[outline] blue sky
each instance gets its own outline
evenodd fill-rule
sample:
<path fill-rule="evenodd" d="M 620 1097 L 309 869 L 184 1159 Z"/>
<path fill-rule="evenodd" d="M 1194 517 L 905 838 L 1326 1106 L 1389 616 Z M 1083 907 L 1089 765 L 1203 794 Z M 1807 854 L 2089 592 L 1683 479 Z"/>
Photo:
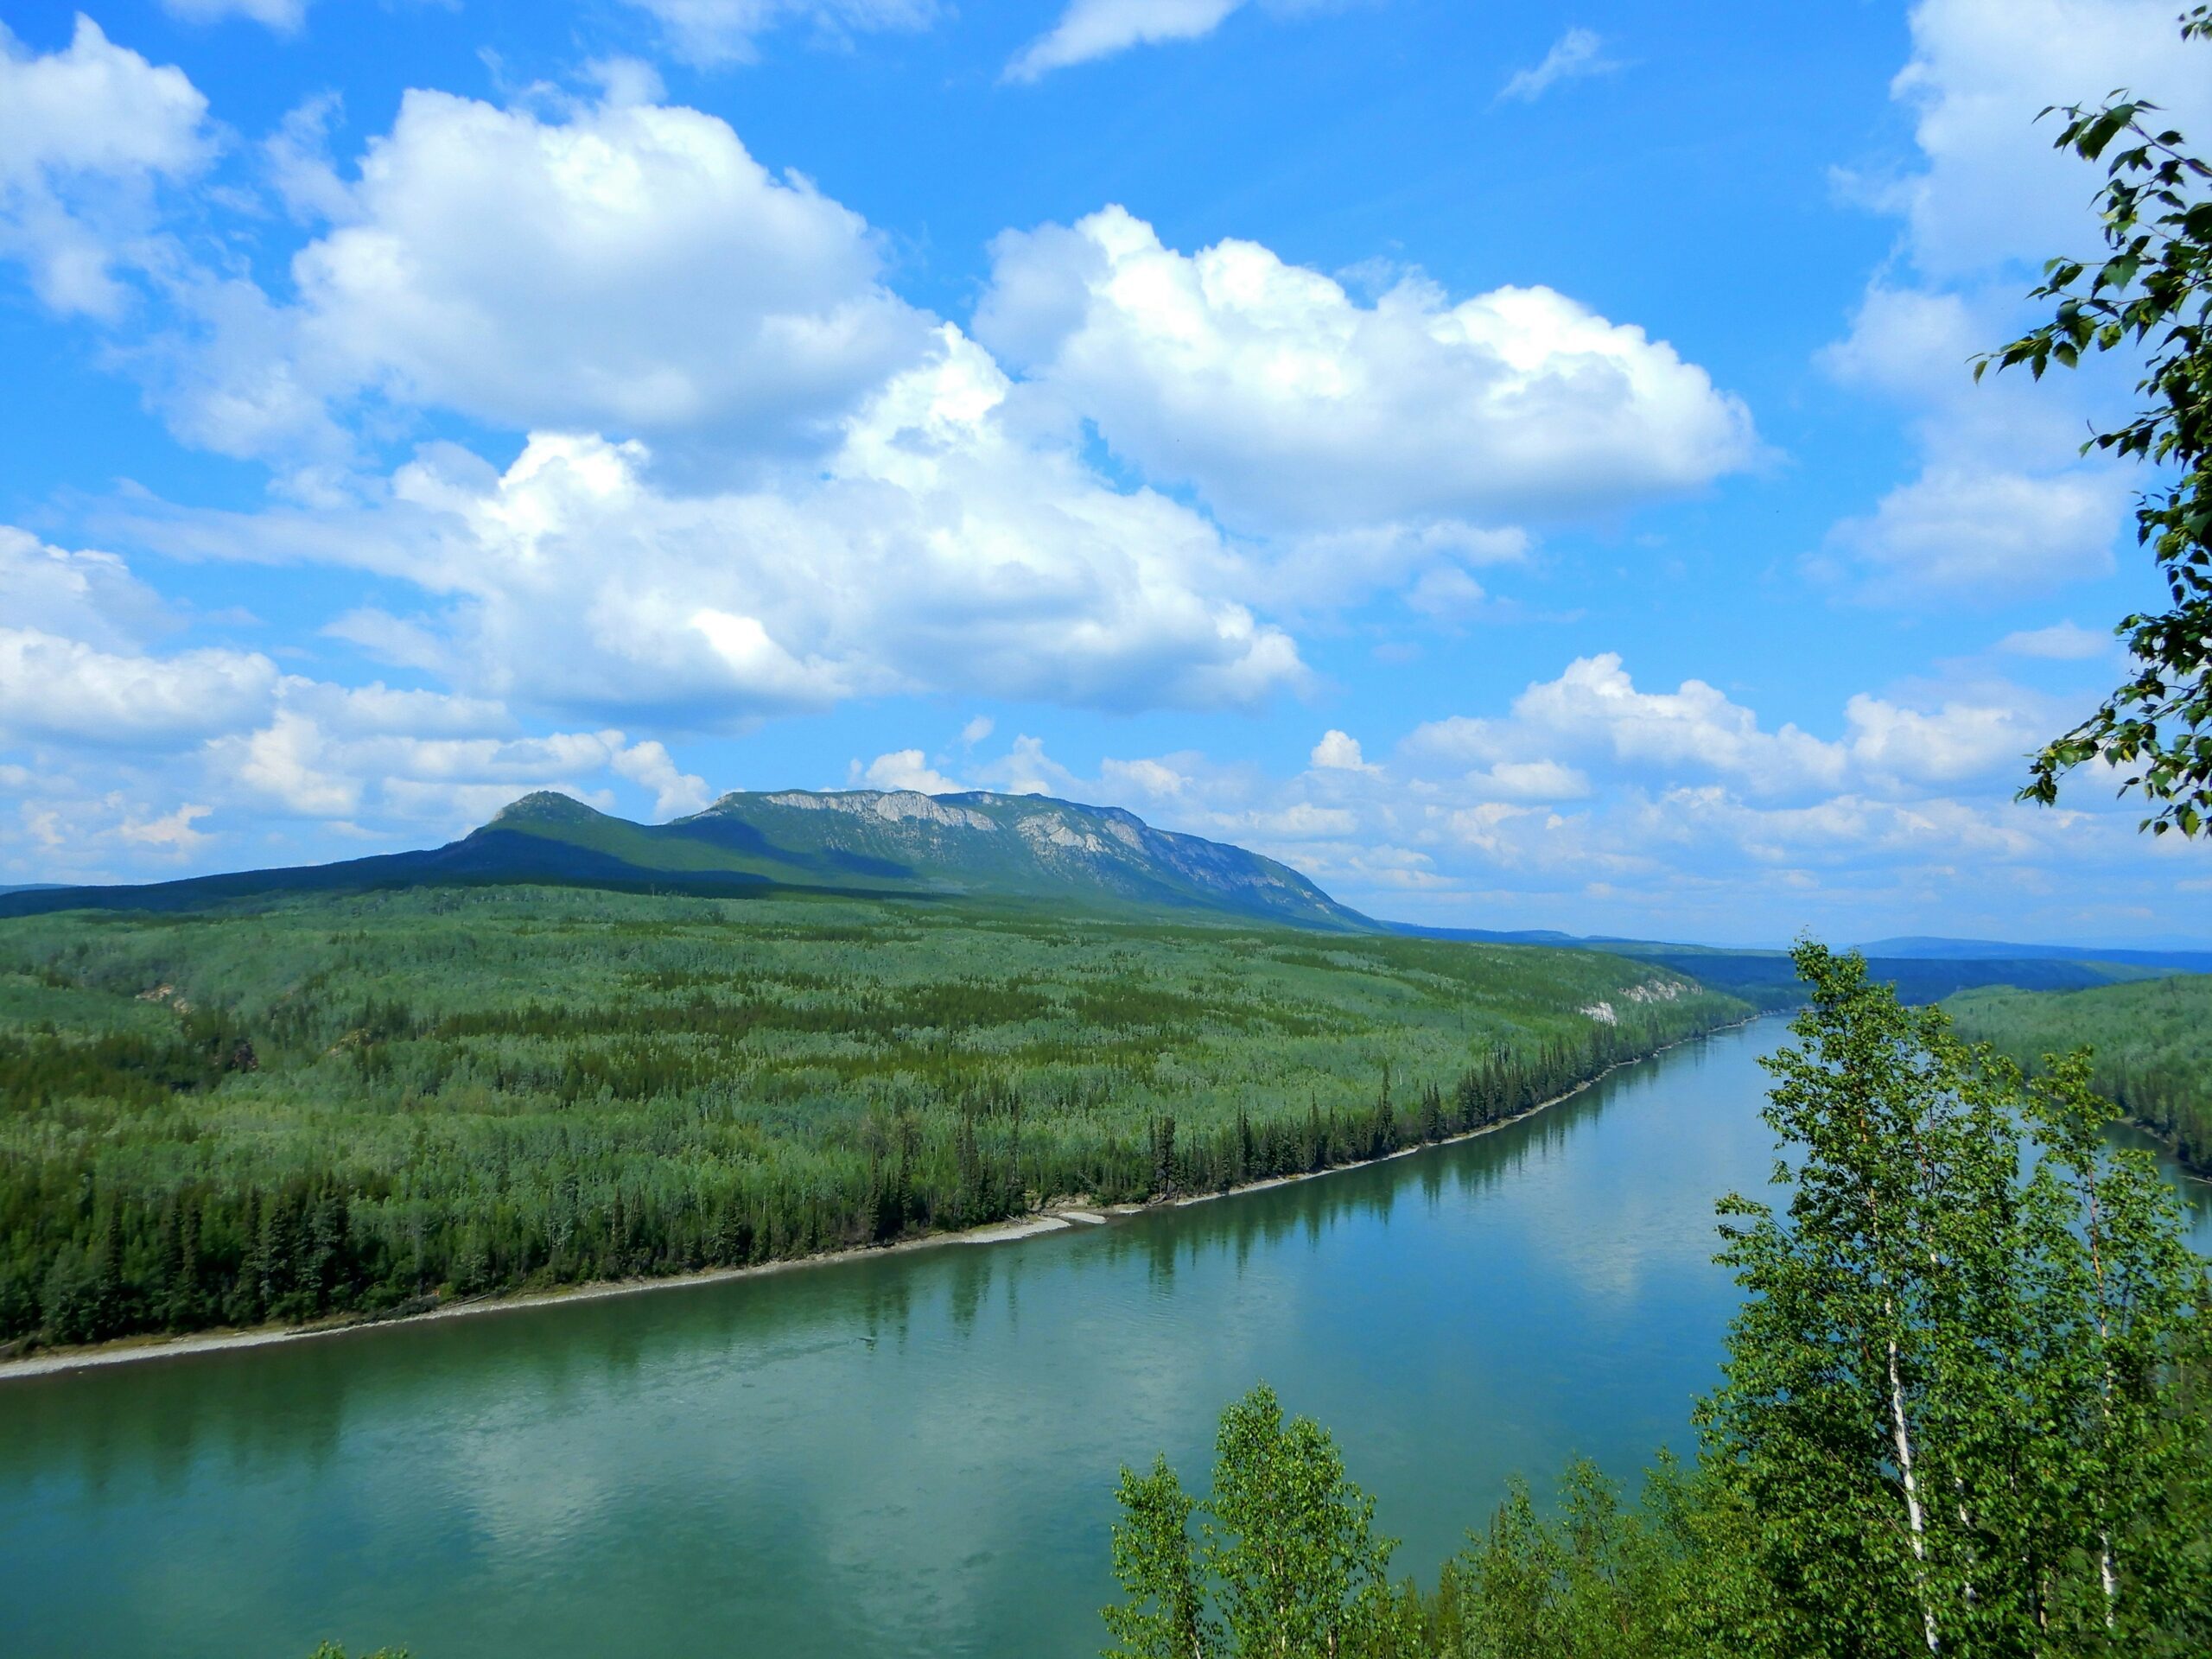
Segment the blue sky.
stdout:
<path fill-rule="evenodd" d="M 2076 456 L 2086 421 L 2125 406 L 2123 374 L 1971 385 L 1967 357 L 2018 332 L 2036 264 L 2090 238 L 2088 171 L 2050 152 L 2035 111 L 2127 84 L 2212 133 L 2212 55 L 2178 42 L 2168 0 L 1926 0 L 1923 4 L 1491 6 L 1439 0 L 188 0 L 74 8 L 15 0 L 0 66 L 0 880 L 140 880 L 436 843 L 538 786 L 645 818 L 691 811 L 726 788 L 880 785 L 1047 790 L 1272 852 L 1374 913 L 1452 926 L 1548 926 L 1736 942 L 1927 931 L 2127 944 L 2212 931 L 2212 872 L 2201 849 L 2148 842 L 2102 780 L 2081 778 L 2056 812 L 2012 804 L 2024 754 L 2120 677 L 2109 625 L 2156 594 L 2127 524 L 2135 476 Z"/>

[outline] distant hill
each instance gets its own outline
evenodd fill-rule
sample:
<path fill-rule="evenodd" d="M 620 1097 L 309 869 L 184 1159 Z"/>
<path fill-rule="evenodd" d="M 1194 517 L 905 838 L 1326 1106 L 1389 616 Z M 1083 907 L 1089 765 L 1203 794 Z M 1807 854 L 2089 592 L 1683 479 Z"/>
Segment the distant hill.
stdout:
<path fill-rule="evenodd" d="M 1599 936 L 1579 936 L 1549 929 L 1497 930 L 1439 927 L 1405 923 L 1387 923 L 1389 930 L 1406 936 L 1486 944 L 1534 944 L 1567 948 L 1592 948 L 1608 942 Z"/>
<path fill-rule="evenodd" d="M 1990 941 L 1915 936 L 1873 941 L 1858 947 L 1871 957 L 1960 960 L 1992 959 L 2115 963 L 2175 973 L 2212 974 L 2212 950 L 2115 949 L 2056 945 L 2031 945 Z"/>
<path fill-rule="evenodd" d="M 661 825 L 633 823 L 552 791 L 526 795 L 468 836 L 442 848 L 307 867 L 238 873 L 140 886 L 61 887 L 0 894 L 0 917 L 79 908 L 189 909 L 233 898 L 302 891 L 347 891 L 454 882 L 550 880 L 619 888 L 652 887 L 719 893 L 803 889 L 1010 899 L 1232 915 L 1339 931 L 1370 931 L 1377 926 L 1283 864 L 1233 846 L 1155 829 L 1129 812 L 1027 795 L 791 791 L 728 794 L 702 812 Z"/>
<path fill-rule="evenodd" d="M 1870 975 L 1894 985 L 1902 1001 L 1915 1004 L 1939 1001 L 1961 991 L 1985 986 L 2010 986 L 2029 990 L 2072 990 L 2159 977 L 2177 971 L 2212 973 L 2212 952 L 2097 951 L 2056 947 L 2011 946 L 1982 942 L 1914 938 L 1876 942 L 1859 948 L 1867 956 Z M 1770 1009 L 1792 1007 L 1800 1000 L 1800 985 L 1786 951 L 1702 946 L 1605 936 L 1580 937 L 1541 929 L 1505 931 L 1393 925 L 1393 931 L 1414 935 L 1483 943 L 1543 944 L 1598 950 L 1661 965 L 1698 979 L 1709 987 Z M 1945 945 L 1959 945 L 1956 954 L 1945 954 Z"/>
<path fill-rule="evenodd" d="M 2168 970 L 2112 961 L 1985 957 L 1948 959 L 1867 955 L 1870 976 L 1893 984 L 1901 1001 L 1911 1005 L 1939 1001 L 1959 992 L 1985 986 L 2012 987 L 2032 991 L 2081 989 L 2155 977 Z M 1722 950 L 1626 942 L 1609 942 L 1588 947 L 1664 966 L 1694 976 L 1711 988 L 1770 1008 L 1795 1006 L 1802 990 L 1789 958 L 1784 953 Z"/>

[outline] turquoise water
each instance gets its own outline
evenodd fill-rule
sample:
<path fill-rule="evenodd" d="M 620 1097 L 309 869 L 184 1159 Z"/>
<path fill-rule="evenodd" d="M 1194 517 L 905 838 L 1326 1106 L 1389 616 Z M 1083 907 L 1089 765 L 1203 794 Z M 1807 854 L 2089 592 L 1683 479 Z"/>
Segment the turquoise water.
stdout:
<path fill-rule="evenodd" d="M 1429 1576 L 1518 1470 L 1543 1480 L 1576 1451 L 1633 1474 L 1662 1441 L 1685 1445 L 1690 1398 L 1711 1382 L 1734 1289 L 1710 1261 L 1713 1198 L 1761 1185 L 1772 1160 L 1755 1058 L 1780 1034 L 1771 1020 L 1629 1068 L 1576 1100 L 1496 1135 L 1318 1180 L 1013 1243 L 961 1244 L 695 1287 L 0 1385 L 0 1655 L 303 1659 L 318 1639 L 410 1644 L 419 1659 L 729 1655 L 1084 1655 L 1098 1649 L 1115 1471 L 1163 1449 L 1200 1485 L 1219 1406 L 1260 1378 L 1332 1427 L 1401 1548 L 1398 1567 Z M 2212 1205 L 2193 1189 L 2198 1248 L 2212 1249 Z"/>

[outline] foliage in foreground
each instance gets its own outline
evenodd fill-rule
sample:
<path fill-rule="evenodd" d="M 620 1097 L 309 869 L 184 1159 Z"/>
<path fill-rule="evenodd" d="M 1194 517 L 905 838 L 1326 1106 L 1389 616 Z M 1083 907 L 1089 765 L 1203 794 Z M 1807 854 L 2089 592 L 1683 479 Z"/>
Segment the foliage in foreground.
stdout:
<path fill-rule="evenodd" d="M 2212 1174 L 2212 976 L 2189 976 L 2065 994 L 2037 994 L 2006 988 L 1980 990 L 1954 998 L 1945 1005 L 1962 1035 L 1987 1043 L 2025 1069 L 2034 1069 L 2043 1055 L 2094 1045 L 2091 1084 L 2097 1093 L 2114 1102 L 2126 1116 L 2171 1143 L 2180 1160 L 2199 1173 Z"/>
<path fill-rule="evenodd" d="M 292 899 L 201 914 L 67 913 L 0 922 L 0 1336 L 56 1342 L 402 1308 L 434 1298 L 760 1262 L 1005 1218 L 1058 1198 L 1137 1202 L 1366 1159 L 1513 1116 L 1613 1064 L 1747 1012 L 1669 972 L 1586 952 L 1081 918 L 855 899 L 708 899 L 512 887 Z"/>
<path fill-rule="evenodd" d="M 2038 379 L 2052 362 L 2072 368 L 2083 355 L 2128 349 L 2145 359 L 2138 391 L 2146 405 L 2120 426 L 2093 435 L 2082 447 L 2159 466 L 2168 475 L 2138 503 L 2138 540 L 2151 553 L 2171 601 L 2165 612 L 2127 615 L 2115 630 L 2126 642 L 2133 673 L 2089 718 L 2037 754 L 2022 798 L 2054 803 L 2063 773 L 2094 759 L 2126 771 L 2122 788 L 2139 791 L 2154 809 L 2144 827 L 2194 836 L 2212 825 L 2212 165 L 2187 152 L 2185 137 L 2157 119 L 2158 105 L 2117 93 L 2103 106 L 2069 106 L 2056 145 L 2107 168 L 2097 204 L 2106 251 L 2101 258 L 2051 260 L 2032 299 L 2056 301 L 2052 320 L 1976 363 L 1974 372 L 2025 365 Z M 2184 40 L 2212 39 L 2212 6 L 2197 4 L 2180 18 Z"/>
<path fill-rule="evenodd" d="M 2175 1198 L 2147 1154 L 2106 1154 L 2099 1130 L 2113 1109 L 2090 1091 L 2087 1056 L 2051 1057 L 2032 1085 L 2001 1055 L 1961 1042 L 1941 1009 L 1907 1010 L 1853 957 L 1805 945 L 1796 955 L 1812 998 L 1777 1056 L 1767 1120 L 1783 1138 L 1783 1211 L 1735 1197 L 1723 1202 L 1725 1254 L 1749 1297 L 1730 1331 L 1723 1384 L 1698 1407 L 1700 1457 L 1687 1471 L 1662 1458 L 1634 1510 L 1593 1466 L 1574 1465 L 1548 1519 L 1520 1485 L 1426 1595 L 1411 1586 L 1384 1605 L 1367 1579 L 1321 1579 L 1335 1623 L 1287 1617 L 1222 1637 L 1205 1618 L 1211 1535 L 1193 1557 L 1172 1474 L 1123 1475 L 1115 1563 L 1130 1600 L 1106 1613 L 1121 1655 L 1460 1655 L 1471 1659 L 1803 1659 L 1920 1653 L 1973 1656 L 2198 1654 L 2212 1644 L 2212 1423 L 2208 1423 L 2206 1266 L 2184 1246 Z M 1302 1495 L 1277 1507 L 1271 1559 L 1368 1534 L 1372 1504 L 1348 1484 L 1326 1433 L 1310 1426 L 1252 1459 L 1272 1489 Z M 1228 1431 L 1252 1400 L 1224 1416 L 1224 1469 L 1244 1443 Z M 1287 1454 L 1311 1459 L 1303 1474 L 1279 1467 Z"/>
<path fill-rule="evenodd" d="M 1222 1414 L 1211 1491 L 1202 1502 L 1187 1496 L 1164 1457 L 1143 1477 L 1124 1468 L 1117 1494 L 1124 1516 L 1114 1529 L 1114 1570 L 1129 1600 L 1103 1611 L 1123 1659 L 1216 1659 L 1217 1656 L 1363 1653 L 1376 1650 L 1402 1621 L 1402 1609 L 1391 1597 L 1386 1569 L 1395 1542 L 1372 1531 L 1374 1501 L 1346 1479 L 1332 1437 L 1307 1418 L 1285 1418 L 1273 1391 L 1262 1383 Z M 1190 1523 L 1194 1512 L 1203 1518 L 1194 1540 Z"/>
<path fill-rule="evenodd" d="M 1725 1260 L 1750 1295 L 1732 1331 L 1723 1387 L 1700 1408 L 1706 1469 L 1754 1517 L 1752 1649 L 1811 1655 L 1911 1647 L 1980 1654 L 2077 1651 L 2100 1646 L 2189 1651 L 2212 1632 L 2212 1561 L 2203 1554 L 2203 1421 L 2177 1395 L 2176 1366 L 2200 1356 L 2205 1267 L 2184 1244 L 2175 1198 L 2147 1153 L 2102 1155 L 2100 1128 L 2113 1110 L 2088 1088 L 2088 1056 L 2055 1057 L 2032 1087 L 2001 1055 L 1963 1045 L 1940 1009 L 1902 1010 L 1857 960 L 1807 946 L 1798 955 L 1815 999 L 1769 1065 L 1777 1079 L 1765 1115 L 1795 1158 L 1785 1216 L 1742 1198 L 1727 1201 Z"/>

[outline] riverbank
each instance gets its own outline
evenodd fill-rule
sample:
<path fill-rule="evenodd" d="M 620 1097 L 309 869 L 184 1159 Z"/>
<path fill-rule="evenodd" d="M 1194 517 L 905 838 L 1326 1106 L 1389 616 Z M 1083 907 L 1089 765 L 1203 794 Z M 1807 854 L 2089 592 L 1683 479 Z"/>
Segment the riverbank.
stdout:
<path fill-rule="evenodd" d="M 1056 1201 L 1031 1214 L 969 1229 L 932 1232 L 889 1243 L 854 1246 L 804 1256 L 648 1278 L 592 1281 L 572 1286 L 450 1301 L 424 1310 L 384 1316 L 354 1316 L 315 1324 L 200 1332 L 175 1337 L 138 1337 L 0 1360 L 0 1382 L 111 1366 L 363 1334 L 434 1320 L 471 1317 L 707 1285 L 944 1247 L 1016 1242 L 1086 1225 L 1099 1226 L 1155 1211 L 1236 1197 L 1357 1169 L 1468 1141 L 1521 1123 L 1586 1092 L 1618 1071 L 1652 1061 L 1669 1052 L 1756 1022 L 1763 1015 L 1757 1014 L 1657 1046 L 1647 1054 L 1615 1063 L 1575 1087 L 1540 1102 L 1526 1112 L 1469 1131 L 1313 1171 L 1269 1177 L 1207 1192 L 1162 1198 L 1147 1204 L 1100 1206 L 1076 1198 Z"/>
<path fill-rule="evenodd" d="M 1757 1116 L 1778 1026 L 1762 1025 L 1679 1048 L 1504 1135 L 1337 1179 L 1122 1219 L 1034 1243 L 937 1249 L 838 1271 L 337 1344 L 41 1380 L 0 1390 L 0 1590 L 12 1659 L 160 1652 L 168 1659 L 308 1655 L 323 1638 L 480 1659 L 593 1659 L 743 1648 L 786 1659 L 919 1651 L 959 1659 L 1097 1650 L 1118 1469 L 1164 1453 L 1189 1476 L 1211 1467 L 1219 1408 L 1265 1376 L 1295 1413 L 1342 1427 L 1346 1455 L 1406 1563 L 1434 1564 L 1464 1546 L 1472 1494 L 1500 1492 L 1511 1472 L 1559 1470 L 1577 1452 L 1629 1471 L 1688 1435 L 1688 1403 L 1711 1380 L 1740 1290 L 1712 1261 L 1714 1197 L 1761 1189 L 1775 1138 Z"/>

